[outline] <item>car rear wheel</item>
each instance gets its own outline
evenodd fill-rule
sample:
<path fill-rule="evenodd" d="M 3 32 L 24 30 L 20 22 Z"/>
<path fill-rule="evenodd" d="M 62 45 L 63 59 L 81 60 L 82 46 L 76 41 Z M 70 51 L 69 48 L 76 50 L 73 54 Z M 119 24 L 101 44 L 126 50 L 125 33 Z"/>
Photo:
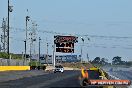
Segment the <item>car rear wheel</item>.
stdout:
<path fill-rule="evenodd" d="M 88 84 L 86 84 L 87 80 L 83 78 L 83 79 L 80 80 L 80 84 L 83 88 L 84 87 Z"/>

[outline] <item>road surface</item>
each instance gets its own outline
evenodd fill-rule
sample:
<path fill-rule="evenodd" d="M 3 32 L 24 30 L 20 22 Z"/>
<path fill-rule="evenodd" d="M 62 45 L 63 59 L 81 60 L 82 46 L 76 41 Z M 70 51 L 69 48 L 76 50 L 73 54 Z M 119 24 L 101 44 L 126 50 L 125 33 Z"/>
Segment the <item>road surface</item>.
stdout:
<path fill-rule="evenodd" d="M 3 82 L 0 83 L 0 88 L 40 88 L 55 87 L 80 87 L 78 80 L 79 71 L 66 71 L 63 73 L 51 73 L 39 76 L 33 77 L 29 77 L 16 80 L 11 81 Z"/>
<path fill-rule="evenodd" d="M 0 82 L 0 88 L 51 88 L 62 87 L 60 88 L 69 87 L 79 88 L 81 87 L 79 83 L 78 77 L 80 73 L 80 71 L 66 70 L 68 71 L 66 71 L 63 73 L 52 73 L 46 74 L 39 76 L 33 77 L 29 77 L 15 80 L 4 82 Z M 91 88 L 97 88 L 95 87 L 88 87 Z"/>
<path fill-rule="evenodd" d="M 44 74 L 37 76 L 23 78 L 9 81 L 4 82 L 0 82 L 0 88 L 56 88 L 61 87 L 59 88 L 70 87 L 79 88 L 81 87 L 79 83 L 79 79 L 78 78 L 80 74 L 80 71 L 74 70 L 67 70 L 65 71 L 63 72 L 65 73 L 55 73 L 51 72 L 51 73 Z M 123 75 L 127 76 L 130 78 L 131 78 L 129 74 L 128 76 L 128 72 L 127 73 L 125 72 L 118 72 L 119 73 Z M 98 88 L 96 87 L 87 87 L 90 88 Z M 27 70 L 27 74 L 28 76 L 28 72 Z M 117 75 L 117 71 L 116 73 Z M 115 75 L 114 73 L 113 75 Z M 124 88 L 126 88 L 125 86 Z M 119 77 L 119 74 L 118 75 Z"/>

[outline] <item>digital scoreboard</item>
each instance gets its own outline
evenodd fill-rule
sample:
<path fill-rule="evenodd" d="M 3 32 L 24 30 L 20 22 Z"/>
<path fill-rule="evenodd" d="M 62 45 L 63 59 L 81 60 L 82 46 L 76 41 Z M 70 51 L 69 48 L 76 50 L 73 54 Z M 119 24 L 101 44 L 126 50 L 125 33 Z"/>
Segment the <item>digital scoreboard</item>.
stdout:
<path fill-rule="evenodd" d="M 74 43 L 78 42 L 78 37 L 74 36 L 64 36 L 56 35 L 58 36 L 54 36 L 54 42 L 56 45 L 56 52 L 69 53 L 74 53 Z"/>

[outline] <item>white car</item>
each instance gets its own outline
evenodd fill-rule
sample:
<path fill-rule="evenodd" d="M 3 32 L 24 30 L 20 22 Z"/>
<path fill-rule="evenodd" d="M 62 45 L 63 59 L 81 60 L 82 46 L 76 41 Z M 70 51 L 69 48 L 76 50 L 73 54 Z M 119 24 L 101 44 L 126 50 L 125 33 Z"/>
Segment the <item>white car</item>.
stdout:
<path fill-rule="evenodd" d="M 64 68 L 60 65 L 59 66 L 55 66 L 54 73 L 59 72 L 63 73 L 64 72 Z"/>

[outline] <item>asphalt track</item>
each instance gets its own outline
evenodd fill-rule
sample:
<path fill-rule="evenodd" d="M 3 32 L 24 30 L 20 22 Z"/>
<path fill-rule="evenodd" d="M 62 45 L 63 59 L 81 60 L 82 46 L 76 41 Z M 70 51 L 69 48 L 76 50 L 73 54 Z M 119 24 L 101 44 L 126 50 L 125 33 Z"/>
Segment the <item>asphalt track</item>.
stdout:
<path fill-rule="evenodd" d="M 63 73 L 51 73 L 39 76 L 31 77 L 24 78 L 16 80 L 9 81 L 5 82 L 1 82 L 0 84 L 0 88 L 45 88 L 49 87 L 47 88 L 54 87 L 80 87 L 78 80 L 79 71 L 66 71 Z"/>
<path fill-rule="evenodd" d="M 67 71 L 69 70 L 65 71 L 64 73 L 53 73 L 45 74 L 40 76 L 30 77 L 20 79 L 4 82 L 0 82 L 0 88 L 56 88 L 60 87 L 61 88 L 70 87 L 77 88 L 81 88 L 80 84 L 79 83 L 78 76 L 79 78 L 80 71 L 71 71 L 73 70 L 69 71 L 71 70 Z M 96 87 L 87 87 L 90 88 L 98 88 Z"/>

